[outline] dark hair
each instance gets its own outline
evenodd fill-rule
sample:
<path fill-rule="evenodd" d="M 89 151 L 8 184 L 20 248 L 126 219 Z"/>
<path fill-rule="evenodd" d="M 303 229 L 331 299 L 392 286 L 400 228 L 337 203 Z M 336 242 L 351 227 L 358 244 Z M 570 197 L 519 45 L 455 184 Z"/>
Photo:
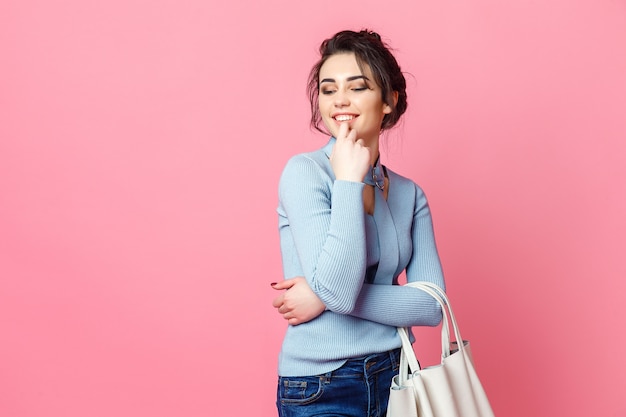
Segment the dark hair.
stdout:
<path fill-rule="evenodd" d="M 397 123 L 407 107 L 406 80 L 399 66 L 388 45 L 384 43 L 378 33 L 368 30 L 354 31 L 346 30 L 337 33 L 331 38 L 324 40 L 320 46 L 319 50 L 321 57 L 311 70 L 309 75 L 307 91 L 311 107 L 311 127 L 323 133 L 328 133 L 320 127 L 322 120 L 318 107 L 319 91 L 319 74 L 321 68 L 328 58 L 334 55 L 344 53 L 354 53 L 360 69 L 363 70 L 363 63 L 369 66 L 377 84 L 381 87 L 383 102 L 392 108 L 391 113 L 384 116 L 381 126 L 381 130 L 390 129 Z M 394 106 L 394 92 L 399 93 L 397 102 Z"/>

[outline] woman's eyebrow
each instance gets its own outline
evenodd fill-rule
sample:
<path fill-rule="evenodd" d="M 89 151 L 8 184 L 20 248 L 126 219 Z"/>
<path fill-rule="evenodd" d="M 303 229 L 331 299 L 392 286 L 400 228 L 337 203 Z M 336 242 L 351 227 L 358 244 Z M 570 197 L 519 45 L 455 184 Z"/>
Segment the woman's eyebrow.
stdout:
<path fill-rule="evenodd" d="M 346 81 L 353 81 L 359 79 L 363 79 L 367 81 L 369 81 L 369 80 L 366 76 L 362 75 L 354 75 L 356 76 L 351 76 L 346 79 Z M 320 81 L 320 85 L 325 82 L 334 83 L 336 82 L 336 80 L 332 78 L 325 78 Z"/>

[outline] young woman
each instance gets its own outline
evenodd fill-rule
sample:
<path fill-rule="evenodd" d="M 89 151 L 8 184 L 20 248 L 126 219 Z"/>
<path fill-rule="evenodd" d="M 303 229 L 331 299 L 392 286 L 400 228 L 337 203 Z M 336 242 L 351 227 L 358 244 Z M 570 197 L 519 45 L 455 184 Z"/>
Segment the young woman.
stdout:
<path fill-rule="evenodd" d="M 296 155 L 289 160 L 280 179 L 278 216 L 284 274 L 288 279 L 271 285 L 278 290 L 285 290 L 272 303 L 289 323 L 279 357 L 277 405 L 280 417 L 311 416 L 385 416 L 391 379 L 397 373 L 401 343 L 395 328 L 422 325 L 435 326 L 441 321 L 441 310 L 432 298 L 416 289 L 398 285 L 398 277 L 404 270 L 408 281 L 425 280 L 444 287 L 443 275 L 435 243 L 429 206 L 422 190 L 413 182 L 382 165 L 379 150 L 381 132 L 393 128 L 407 108 L 406 81 L 395 58 L 377 33 L 365 30 L 359 32 L 343 31 L 324 41 L 320 48 L 321 58 L 311 70 L 308 87 L 312 112 L 311 126 L 331 136 L 327 144 L 317 151 Z"/>

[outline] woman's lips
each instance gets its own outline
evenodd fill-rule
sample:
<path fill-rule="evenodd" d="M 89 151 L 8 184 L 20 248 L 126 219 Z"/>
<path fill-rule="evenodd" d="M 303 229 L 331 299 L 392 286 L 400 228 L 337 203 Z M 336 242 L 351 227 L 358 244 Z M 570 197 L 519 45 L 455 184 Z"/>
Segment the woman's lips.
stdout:
<path fill-rule="evenodd" d="M 332 118 L 338 122 L 349 122 L 353 120 L 357 117 L 356 115 L 341 114 L 339 115 L 332 116 L 334 117 Z"/>

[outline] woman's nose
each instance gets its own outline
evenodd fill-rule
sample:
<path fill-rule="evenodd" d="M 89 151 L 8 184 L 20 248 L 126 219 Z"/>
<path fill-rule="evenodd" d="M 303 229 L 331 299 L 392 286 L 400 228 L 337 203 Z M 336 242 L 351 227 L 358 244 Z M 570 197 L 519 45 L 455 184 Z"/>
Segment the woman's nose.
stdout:
<path fill-rule="evenodd" d="M 350 104 L 348 96 L 346 92 L 340 90 L 338 91 L 337 91 L 334 98 L 335 100 L 335 106 L 338 107 L 342 107 L 346 106 Z"/>

